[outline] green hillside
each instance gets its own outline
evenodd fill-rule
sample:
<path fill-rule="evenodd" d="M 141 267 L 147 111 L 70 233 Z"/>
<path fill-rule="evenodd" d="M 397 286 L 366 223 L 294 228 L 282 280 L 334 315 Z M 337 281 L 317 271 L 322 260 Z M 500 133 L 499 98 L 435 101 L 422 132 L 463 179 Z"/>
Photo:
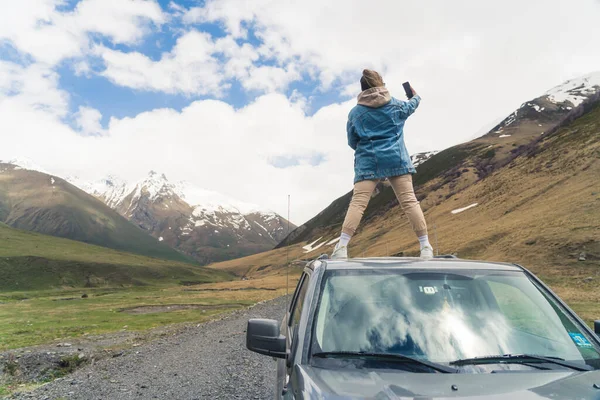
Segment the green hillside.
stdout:
<path fill-rule="evenodd" d="M 14 229 L 0 222 L 0 291 L 20 291 L 72 287 L 129 286 L 187 284 L 231 280 L 230 274 L 185 263 L 146 257 L 70 240 Z"/>
<path fill-rule="evenodd" d="M 153 257 L 186 262 L 191 259 L 152 237 L 98 200 L 60 178 L 34 171 L 18 169 L 9 164 L 0 164 L 0 221 L 12 227 L 89 243 L 122 251 Z"/>

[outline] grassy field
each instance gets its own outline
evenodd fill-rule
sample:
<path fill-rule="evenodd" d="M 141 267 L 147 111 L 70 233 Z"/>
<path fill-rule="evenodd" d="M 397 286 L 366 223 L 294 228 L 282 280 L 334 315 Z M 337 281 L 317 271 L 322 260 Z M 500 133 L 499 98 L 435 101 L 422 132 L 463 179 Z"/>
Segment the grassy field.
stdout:
<path fill-rule="evenodd" d="M 228 272 L 172 261 L 145 257 L 70 240 L 14 229 L 0 223 L 0 351 L 56 341 L 66 341 L 80 337 L 124 330 L 131 331 L 142 331 L 161 326 L 186 322 L 202 322 L 219 314 L 285 294 L 285 280 L 277 276 L 251 280 L 242 280 Z"/>
<path fill-rule="evenodd" d="M 203 322 L 221 313 L 249 306 L 263 300 L 275 298 L 285 294 L 283 281 L 275 277 L 257 280 L 214 283 L 189 286 L 162 287 L 100 288 L 14 292 L 0 293 L 0 351 L 39 344 L 59 341 L 64 342 L 79 337 L 125 330 L 130 331 L 141 331 L 170 324 L 185 322 Z M 82 298 L 83 293 L 87 294 L 89 298 Z"/>

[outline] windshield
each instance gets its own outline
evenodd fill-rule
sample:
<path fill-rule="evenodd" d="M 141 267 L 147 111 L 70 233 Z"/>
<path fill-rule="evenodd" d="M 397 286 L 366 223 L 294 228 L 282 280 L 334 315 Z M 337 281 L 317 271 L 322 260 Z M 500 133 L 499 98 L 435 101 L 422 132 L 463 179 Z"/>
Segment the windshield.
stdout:
<path fill-rule="evenodd" d="M 331 270 L 325 272 L 316 319 L 313 327 L 312 354 L 323 352 L 369 352 L 399 354 L 444 363 L 467 358 L 508 354 L 534 354 L 571 360 L 598 366 L 599 353 L 593 340 L 565 310 L 523 273 L 518 271 L 462 271 L 434 270 L 425 272 L 394 269 L 371 270 Z"/>

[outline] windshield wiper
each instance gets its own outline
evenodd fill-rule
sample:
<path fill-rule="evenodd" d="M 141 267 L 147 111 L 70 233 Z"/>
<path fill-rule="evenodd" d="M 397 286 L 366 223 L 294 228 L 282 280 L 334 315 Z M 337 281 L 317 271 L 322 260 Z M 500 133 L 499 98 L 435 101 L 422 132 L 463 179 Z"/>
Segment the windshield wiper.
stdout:
<path fill-rule="evenodd" d="M 451 365 L 461 366 L 468 365 L 504 363 L 511 363 L 524 364 L 534 362 L 543 362 L 550 363 L 581 371 L 587 371 L 595 369 L 587 365 L 583 365 L 570 362 L 558 357 L 553 357 L 528 354 L 506 354 L 502 355 L 497 355 L 469 358 L 456 360 L 449 363 Z"/>
<path fill-rule="evenodd" d="M 398 362 L 402 362 L 416 364 L 427 367 L 433 370 L 443 373 L 458 373 L 457 369 L 440 364 L 399 354 L 388 353 L 366 352 L 335 351 L 334 351 L 332 352 L 318 352 L 312 355 L 313 357 L 326 358 L 360 358 L 365 357 L 370 358 L 381 359 Z"/>

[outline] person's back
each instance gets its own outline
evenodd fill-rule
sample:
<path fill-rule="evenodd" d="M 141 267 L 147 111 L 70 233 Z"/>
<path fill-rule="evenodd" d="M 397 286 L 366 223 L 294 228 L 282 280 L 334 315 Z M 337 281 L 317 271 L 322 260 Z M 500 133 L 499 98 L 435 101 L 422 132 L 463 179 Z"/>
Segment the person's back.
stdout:
<path fill-rule="evenodd" d="M 416 110 L 421 98 L 417 95 L 407 102 L 392 97 L 385 87 L 375 87 L 362 91 L 358 99 L 358 104 L 349 112 L 348 127 L 348 143 L 355 151 L 356 166 L 355 183 L 365 179 L 387 178 L 388 177 L 416 173 L 409 154 L 404 144 L 403 131 L 405 120 Z"/>
<path fill-rule="evenodd" d="M 416 172 L 404 143 L 404 125 L 406 120 L 419 106 L 421 99 L 416 93 L 408 102 L 393 98 L 386 88 L 380 75 L 376 71 L 364 70 L 361 80 L 362 91 L 358 97 L 358 103 L 349 113 L 347 126 L 348 144 L 355 152 L 354 168 L 355 172 L 353 197 L 345 219 L 340 239 L 331 258 L 347 258 L 347 244 L 354 233 L 368 204 L 371 195 L 378 181 L 387 178 L 390 182 L 404 211 L 408 217 L 421 245 L 421 257 L 433 257 L 433 250 L 428 240 L 426 222 L 419 204 L 414 194 L 412 183 L 412 175 Z"/>

